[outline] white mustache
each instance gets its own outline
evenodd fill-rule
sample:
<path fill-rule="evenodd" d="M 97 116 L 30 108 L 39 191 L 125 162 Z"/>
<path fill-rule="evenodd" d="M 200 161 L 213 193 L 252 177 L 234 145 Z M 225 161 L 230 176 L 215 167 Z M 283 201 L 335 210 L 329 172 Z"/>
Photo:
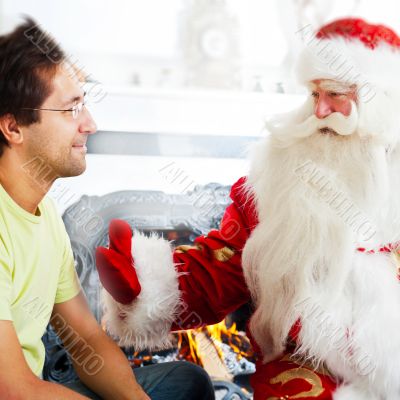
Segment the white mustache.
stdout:
<path fill-rule="evenodd" d="M 359 117 L 356 104 L 352 100 L 351 105 L 351 112 L 349 116 L 345 116 L 339 112 L 335 112 L 322 119 L 318 118 L 313 114 L 301 122 L 292 123 L 289 128 L 283 124 L 277 124 L 272 121 L 272 123 L 267 123 L 267 129 L 278 139 L 283 140 L 288 139 L 305 138 L 314 134 L 324 128 L 329 128 L 339 135 L 346 136 L 350 135 L 356 132 L 358 125 Z"/>
<path fill-rule="evenodd" d="M 298 135 L 295 137 L 307 137 L 319 130 L 324 128 L 328 128 L 334 131 L 338 134 L 343 136 L 347 136 L 352 134 L 356 131 L 358 123 L 358 114 L 357 107 L 354 102 L 351 102 L 352 107 L 350 115 L 346 117 L 341 112 L 335 112 L 326 117 L 322 119 L 317 118 L 314 114 L 307 118 L 303 123 L 299 124 L 298 129 Z"/>

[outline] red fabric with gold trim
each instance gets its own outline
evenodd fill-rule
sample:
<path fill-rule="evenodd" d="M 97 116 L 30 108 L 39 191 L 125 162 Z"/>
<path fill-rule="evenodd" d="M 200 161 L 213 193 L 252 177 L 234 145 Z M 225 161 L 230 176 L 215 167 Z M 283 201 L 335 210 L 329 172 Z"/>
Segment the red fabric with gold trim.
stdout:
<path fill-rule="evenodd" d="M 326 371 L 316 371 L 310 366 L 290 360 L 290 353 L 287 353 L 279 359 L 265 364 L 258 362 L 256 368 L 256 372 L 251 379 L 251 383 L 254 390 L 254 400 L 277 400 L 281 399 L 328 400 L 332 400 L 332 394 L 336 387 L 336 383 L 331 378 Z"/>
<path fill-rule="evenodd" d="M 254 351 L 259 355 L 258 361 L 256 363 L 256 371 L 251 378 L 251 384 L 254 390 L 254 400 L 271 400 L 294 399 L 309 399 L 332 400 L 332 395 L 338 384 L 329 376 L 329 372 L 322 369 L 316 370 L 309 364 L 298 362 L 291 358 L 294 352 L 295 346 L 294 344 L 298 337 L 301 327 L 301 323 L 299 319 L 293 326 L 289 334 L 287 352 L 277 359 L 265 364 L 262 363 L 262 359 L 261 352 L 257 344 L 252 337 L 248 327 L 246 332 L 253 346 Z"/>
<path fill-rule="evenodd" d="M 241 256 L 243 248 L 251 232 L 251 228 L 257 224 L 256 213 L 253 202 L 244 203 L 244 189 L 245 177 L 241 179 L 233 185 L 231 191 L 232 204 L 227 207 L 222 220 L 220 230 L 210 231 L 207 236 L 198 237 L 195 241 L 194 246 L 179 246 L 174 253 L 174 260 L 177 269 L 180 274 L 179 282 L 183 303 L 188 307 L 180 313 L 179 317 L 173 326 L 173 330 L 190 329 L 219 322 L 227 315 L 249 301 L 251 297 L 244 279 L 241 263 Z"/>

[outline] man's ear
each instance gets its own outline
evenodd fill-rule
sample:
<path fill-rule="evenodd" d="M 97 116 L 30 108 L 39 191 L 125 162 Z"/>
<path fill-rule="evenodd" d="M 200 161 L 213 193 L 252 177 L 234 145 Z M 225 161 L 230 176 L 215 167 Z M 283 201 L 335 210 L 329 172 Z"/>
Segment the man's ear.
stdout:
<path fill-rule="evenodd" d="M 21 129 L 15 118 L 13 114 L 6 114 L 0 117 L 0 129 L 6 139 L 10 145 L 13 144 L 18 144 L 22 143 L 23 139 L 23 134 Z"/>

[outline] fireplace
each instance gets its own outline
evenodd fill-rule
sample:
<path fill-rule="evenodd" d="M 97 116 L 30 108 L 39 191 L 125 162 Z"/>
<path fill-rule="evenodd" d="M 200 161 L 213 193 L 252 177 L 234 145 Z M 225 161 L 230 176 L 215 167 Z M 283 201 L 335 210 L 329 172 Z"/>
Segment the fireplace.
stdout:
<path fill-rule="evenodd" d="M 178 195 L 152 191 L 127 191 L 110 193 L 104 196 L 84 196 L 65 211 L 63 217 L 72 245 L 78 275 L 92 311 L 96 318 L 101 323 L 102 312 L 100 300 L 100 285 L 93 255 L 97 246 L 108 246 L 108 226 L 111 219 L 118 218 L 128 221 L 131 226 L 144 232 L 157 232 L 176 245 L 192 244 L 196 237 L 217 227 L 229 200 L 230 187 L 216 184 L 195 187 L 193 191 Z M 137 352 L 133 349 L 123 349 L 133 367 L 175 360 L 184 360 L 193 362 L 205 368 L 213 380 L 217 398 L 226 400 L 241 399 L 251 399 L 249 376 L 255 371 L 254 354 L 249 341 L 245 334 L 245 322 L 250 311 L 248 306 L 245 306 L 218 324 L 194 330 L 172 333 L 174 346 L 169 349 L 157 352 Z M 46 380 L 58 382 L 68 382 L 77 379 L 70 360 L 53 330 L 49 327 L 43 339 L 46 347 L 46 361 L 43 375 Z"/>
<path fill-rule="evenodd" d="M 255 355 L 249 340 L 243 331 L 238 330 L 237 323 L 233 322 L 237 315 L 246 314 L 250 311 L 248 306 L 244 306 L 236 313 L 232 313 L 223 321 L 217 324 L 187 331 L 181 331 L 171 334 L 173 346 L 169 349 L 157 352 L 136 352 L 132 349 L 124 349 L 132 366 L 137 367 L 171 361 L 183 360 L 192 362 L 203 367 L 208 373 L 212 379 L 217 393 L 225 394 L 222 398 L 227 400 L 238 398 L 251 399 L 251 390 L 248 378 L 255 372 Z M 234 394 L 241 397 L 233 397 Z"/>

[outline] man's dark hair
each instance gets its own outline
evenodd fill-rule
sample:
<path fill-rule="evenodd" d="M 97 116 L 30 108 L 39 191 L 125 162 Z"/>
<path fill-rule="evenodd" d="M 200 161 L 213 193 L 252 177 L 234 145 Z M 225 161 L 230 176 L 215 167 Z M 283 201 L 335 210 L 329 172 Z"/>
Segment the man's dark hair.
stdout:
<path fill-rule="evenodd" d="M 21 109 L 25 108 L 39 108 L 52 91 L 52 80 L 61 62 L 65 61 L 66 56 L 55 40 L 47 33 L 42 30 L 37 23 L 30 18 L 26 18 L 24 22 L 13 31 L 0 37 L 0 117 L 9 114 L 13 114 L 18 124 L 25 126 L 40 121 L 39 111 Z M 0 129 L 0 157 L 5 149 L 9 144 Z"/>

